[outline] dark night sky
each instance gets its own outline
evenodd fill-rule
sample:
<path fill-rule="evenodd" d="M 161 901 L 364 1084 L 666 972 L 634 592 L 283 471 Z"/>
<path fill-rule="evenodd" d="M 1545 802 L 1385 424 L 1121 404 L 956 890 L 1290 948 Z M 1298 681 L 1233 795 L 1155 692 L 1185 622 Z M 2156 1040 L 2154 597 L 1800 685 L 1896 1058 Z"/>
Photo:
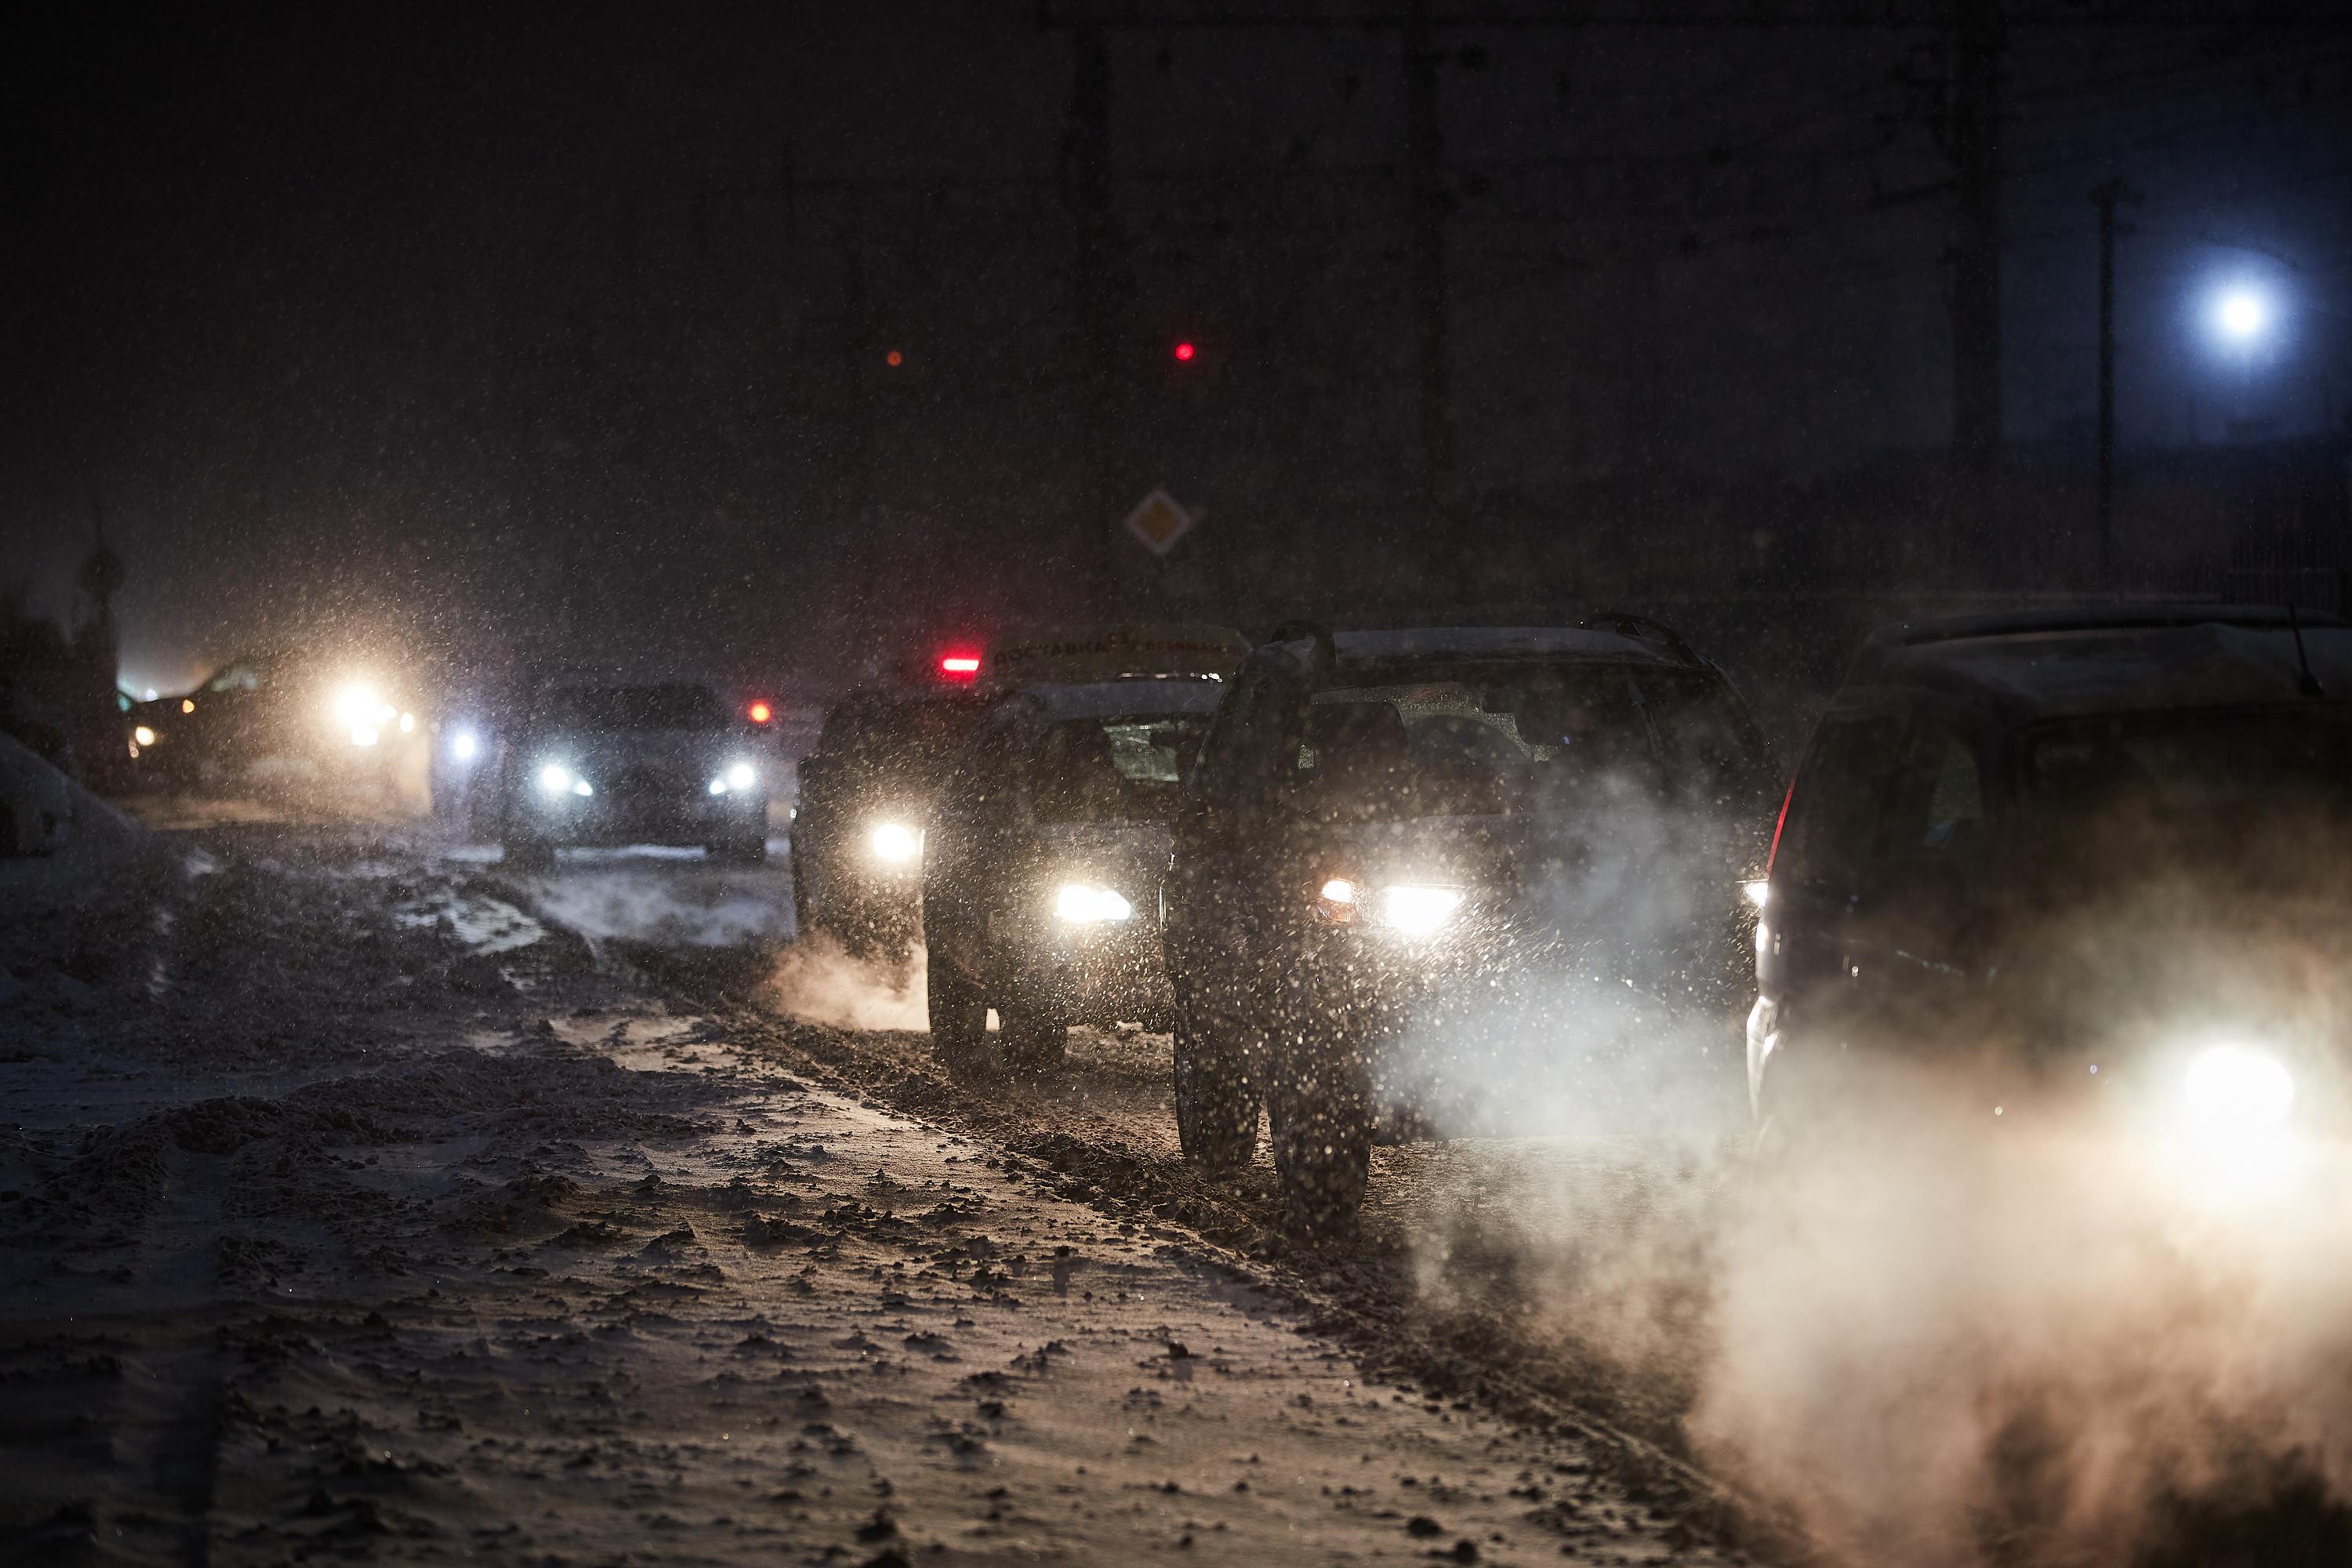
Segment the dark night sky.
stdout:
<path fill-rule="evenodd" d="M 18 38 L 3 79 L 10 144 L 0 489 L 6 568 L 55 606 L 98 493 L 128 555 L 126 673 L 164 686 L 288 623 L 574 658 L 594 649 L 746 675 L 797 668 L 835 678 L 875 610 L 886 635 L 1066 603 L 1072 558 L 1123 498 L 1163 483 L 1211 513 L 1182 569 L 1210 593 L 1257 569 L 1234 541 L 1292 540 L 1305 563 L 1406 505 L 1412 391 L 1400 210 L 1401 74 L 1393 29 L 1122 30 L 1110 49 L 1117 213 L 1131 245 L 1117 321 L 1117 459 L 1087 466 L 1064 142 L 1073 47 L 1024 0 L 1000 4 L 601 9 L 581 15 L 310 11 L 225 22 L 182 12 L 81 14 Z M 1643 468 L 1804 478 L 1942 443 L 1949 425 L 1942 200 L 1874 202 L 1945 174 L 1915 79 L 1936 68 L 1936 28 L 1448 29 L 1442 74 L 1454 416 L 1464 484 L 1542 504 L 1583 481 Z M 2016 27 L 2007 58 L 2007 432 L 2019 444 L 2068 439 L 2092 409 L 2093 183 L 2121 171 L 2148 193 L 2118 272 L 2125 443 L 2218 440 L 2233 418 L 2315 430 L 2352 397 L 2352 34 L 2315 5 L 2309 26 Z M 2259 355 L 2220 355 L 2202 329 L 2212 284 L 2263 279 L 2287 310 Z M 1189 382 L 1164 357 L 1179 336 L 1203 345 Z"/>

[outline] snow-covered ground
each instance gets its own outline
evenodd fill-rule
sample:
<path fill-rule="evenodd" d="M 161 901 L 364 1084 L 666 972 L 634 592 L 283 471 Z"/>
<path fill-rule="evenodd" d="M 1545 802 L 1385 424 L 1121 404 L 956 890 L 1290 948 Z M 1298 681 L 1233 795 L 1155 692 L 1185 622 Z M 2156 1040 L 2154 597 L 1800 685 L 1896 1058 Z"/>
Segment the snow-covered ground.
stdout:
<path fill-rule="evenodd" d="M 569 858 L 550 877 L 512 879 L 478 854 L 400 829 L 289 827 L 183 812 L 161 847 L 74 868 L 0 868 L 0 954 L 7 965 L 0 1183 L 0 1557 L 12 1562 L 272 1563 L 316 1557 L 373 1561 L 900 1563 L 1123 1557 L 1163 1551 L 1216 1562 L 1708 1560 L 1687 1519 L 1633 1490 L 1584 1435 L 1526 1427 L 1381 1380 L 1316 1306 L 1250 1260 L 1104 1185 L 1073 1181 L 1055 1145 L 1011 1147 L 962 1120 L 893 1111 L 798 1047 L 839 1032 L 686 1001 L 602 951 L 677 946 L 790 956 L 783 866 L 725 870 L 651 854 Z"/>

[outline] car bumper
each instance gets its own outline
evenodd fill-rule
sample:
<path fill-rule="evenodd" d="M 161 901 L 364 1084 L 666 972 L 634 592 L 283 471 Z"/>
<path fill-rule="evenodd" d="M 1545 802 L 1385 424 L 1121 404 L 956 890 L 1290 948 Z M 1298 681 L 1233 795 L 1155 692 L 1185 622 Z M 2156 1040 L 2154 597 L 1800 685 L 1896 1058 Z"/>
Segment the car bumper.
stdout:
<path fill-rule="evenodd" d="M 695 845 L 764 832 L 767 816 L 765 798 L 739 794 L 719 796 L 697 794 L 632 798 L 575 797 L 528 801 L 518 815 L 530 832 L 559 844 L 589 846 L 641 843 Z"/>

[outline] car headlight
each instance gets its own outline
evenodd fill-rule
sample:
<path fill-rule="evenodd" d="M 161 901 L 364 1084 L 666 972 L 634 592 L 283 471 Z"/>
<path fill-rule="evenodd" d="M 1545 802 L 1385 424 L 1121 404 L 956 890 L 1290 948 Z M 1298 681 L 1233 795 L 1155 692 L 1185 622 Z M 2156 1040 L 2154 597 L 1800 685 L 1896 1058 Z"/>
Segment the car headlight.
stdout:
<path fill-rule="evenodd" d="M 134 728 L 132 733 L 134 741 L 142 746 L 153 746 L 157 739 L 156 733 L 152 728 L 142 725 Z"/>
<path fill-rule="evenodd" d="M 719 775 L 711 781 L 710 793 L 717 795 L 750 789 L 757 781 L 756 770 L 747 762 L 738 761 L 730 765 Z"/>
<path fill-rule="evenodd" d="M 453 758 L 461 763 L 469 763 L 476 759 L 479 751 L 479 740 L 477 732 L 469 728 L 457 730 L 452 740 L 450 748 Z"/>
<path fill-rule="evenodd" d="M 1086 924 L 1123 921 L 1132 918 L 1134 909 L 1129 900 L 1114 889 L 1091 884 L 1070 883 L 1060 886 L 1055 898 L 1055 911 L 1058 918 L 1068 924 Z"/>
<path fill-rule="evenodd" d="M 887 822 L 876 826 L 868 835 L 867 846 L 875 858 L 889 865 L 902 865 L 915 858 L 920 848 L 920 839 L 913 830 L 899 823 Z"/>
<path fill-rule="evenodd" d="M 1453 921 L 1465 900 L 1459 889 L 1433 886 L 1399 885 L 1383 889 L 1376 906 L 1380 923 L 1407 934 L 1419 935 L 1433 933 Z"/>
<path fill-rule="evenodd" d="M 558 795 L 566 794 L 583 798 L 593 796 L 594 792 L 590 783 L 562 764 L 550 763 L 542 766 L 538 774 L 540 785 L 547 794 Z"/>
<path fill-rule="evenodd" d="M 2242 1144 L 2270 1138 L 2284 1125 L 2296 1094 L 2292 1076 L 2275 1056 L 2235 1044 L 2206 1048 L 2191 1059 L 2185 1077 L 2186 1113 L 2189 1128 L 2198 1135 L 2211 1142 Z"/>
<path fill-rule="evenodd" d="M 1748 904 L 1759 910 L 1767 906 L 1769 897 L 1769 882 L 1763 879 L 1753 879 L 1742 883 L 1742 891 Z"/>
<path fill-rule="evenodd" d="M 1331 924 L 1351 924 L 1360 920 L 1409 935 L 1427 935 L 1443 928 L 1455 917 L 1465 900 L 1460 889 L 1433 885 L 1396 884 L 1372 889 L 1347 878 L 1332 878 L 1320 886 L 1318 896 L 1318 912 Z"/>

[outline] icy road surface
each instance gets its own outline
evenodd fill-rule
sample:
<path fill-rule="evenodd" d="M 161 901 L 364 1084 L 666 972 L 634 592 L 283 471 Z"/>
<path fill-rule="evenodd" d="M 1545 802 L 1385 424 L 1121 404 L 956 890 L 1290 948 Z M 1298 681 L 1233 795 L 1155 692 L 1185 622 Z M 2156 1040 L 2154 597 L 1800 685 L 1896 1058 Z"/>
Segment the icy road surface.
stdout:
<path fill-rule="evenodd" d="M 1164 1041 L 1091 1036 L 1064 1080 L 1028 1089 L 945 1083 L 925 1068 L 919 1037 L 793 1022 L 768 977 L 789 930 L 784 868 L 720 870 L 687 857 L 568 857 L 550 877 L 510 878 L 478 854 L 393 829 L 275 826 L 193 814 L 148 862 L 0 866 L 0 938 L 7 963 L 0 1164 L 0 1558 L 12 1563 L 374 1561 L 941 1563 L 1179 1553 L 1211 1562 L 1713 1562 L 1698 1492 L 1629 1480 L 1629 1448 L 1548 1406 L 1541 1388 L 1479 1389 L 1445 1348 L 1390 1342 L 1377 1291 L 1346 1303 L 1249 1243 L 1256 1194 L 1188 1192 L 1154 1121 Z"/>

